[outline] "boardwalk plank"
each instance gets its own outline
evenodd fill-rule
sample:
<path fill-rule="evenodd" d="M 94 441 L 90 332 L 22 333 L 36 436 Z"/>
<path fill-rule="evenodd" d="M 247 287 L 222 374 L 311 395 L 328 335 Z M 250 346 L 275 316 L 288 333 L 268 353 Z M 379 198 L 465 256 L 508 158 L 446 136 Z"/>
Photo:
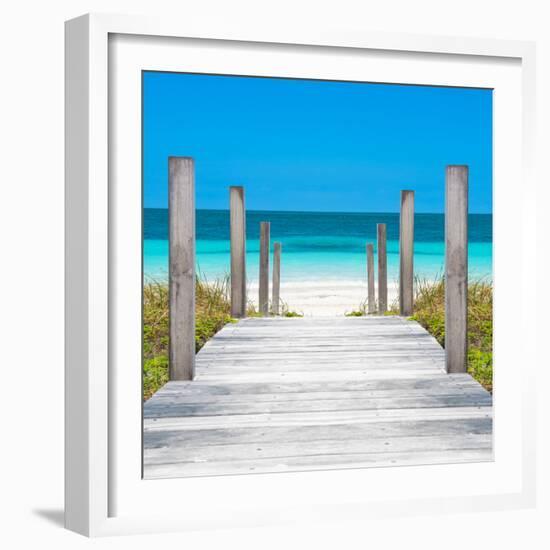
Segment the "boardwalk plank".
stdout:
<path fill-rule="evenodd" d="M 405 398 L 414 398 L 425 397 L 425 389 L 376 390 L 366 391 L 355 390 L 343 391 L 334 391 L 263 393 L 258 394 L 250 393 L 234 393 L 229 389 L 230 393 L 219 394 L 188 392 L 167 392 L 157 396 L 154 404 L 170 403 L 174 404 L 181 403 L 190 405 L 207 403 L 218 404 L 227 403 L 278 402 L 332 400 L 339 401 L 343 400 Z M 430 390 L 430 396 L 445 396 L 449 397 L 462 396 L 467 392 L 468 397 L 486 398 L 486 392 L 474 386 L 473 388 L 465 387 L 434 388 Z"/>
<path fill-rule="evenodd" d="M 209 463 L 169 463 L 148 465 L 146 469 L 146 478 L 151 479 L 157 479 L 179 477 L 188 477 L 237 474 L 291 472 L 310 471 L 316 469 L 324 470 L 337 469 L 348 469 L 397 466 L 451 464 L 492 461 L 493 457 L 491 449 L 483 448 L 472 449 L 453 449 L 422 452 L 380 453 L 337 455 L 299 456 L 295 457 L 262 459 L 256 457 L 246 460 L 234 460 Z"/>
<path fill-rule="evenodd" d="M 376 438 L 426 436 L 469 434 L 490 434 L 492 430 L 492 419 L 485 417 L 477 417 L 429 419 L 417 420 L 404 419 L 397 422 L 380 419 L 370 422 L 301 425 L 293 426 L 270 426 L 268 430 L 264 426 L 238 427 L 223 427 L 191 429 L 181 429 L 171 426 L 159 429 L 149 429 L 145 442 L 145 449 L 176 445 L 190 448 L 211 445 L 231 445 L 252 442 L 257 443 L 276 442 L 338 440 L 349 441 Z"/>
<path fill-rule="evenodd" d="M 430 388 L 465 387 L 481 388 L 479 384 L 468 374 L 454 374 L 443 377 L 438 374 L 411 378 L 379 379 L 356 381 L 339 380 L 328 382 L 323 382 L 312 380 L 299 384 L 291 384 L 281 381 L 262 383 L 245 383 L 237 380 L 229 384 L 221 384 L 214 382 L 207 382 L 195 381 L 191 382 L 177 381 L 172 381 L 168 383 L 155 394 L 155 399 L 165 394 L 178 394 L 187 391 L 193 394 L 210 393 L 218 394 L 235 393 L 248 393 L 257 394 L 262 393 L 307 392 L 326 391 L 324 392 L 342 391 L 387 390 L 394 389 L 399 390 L 413 388 L 424 389 L 428 392 Z"/>
<path fill-rule="evenodd" d="M 182 429 L 191 429 L 224 427 L 275 426 L 326 425 L 344 423 L 389 422 L 401 422 L 405 420 L 429 420 L 479 418 L 491 418 L 492 414 L 491 407 L 448 407 L 440 408 L 372 410 L 350 411 L 310 412 L 267 414 L 250 414 L 221 416 L 157 417 L 144 420 L 144 431 L 173 428 Z"/>
<path fill-rule="evenodd" d="M 310 440 L 305 438 L 290 442 L 280 441 L 259 443 L 254 442 L 226 445 L 215 445 L 199 446 L 189 449 L 187 445 L 178 445 L 173 442 L 168 446 L 145 449 L 146 460 L 149 465 L 166 463 L 191 462 L 217 462 L 231 460 L 247 460 L 257 458 L 261 460 L 274 458 L 285 459 L 291 457 L 311 457 L 313 461 L 324 455 L 350 455 L 395 452 L 445 451 L 451 449 L 491 449 L 491 434 L 441 434 L 424 436 L 419 435 L 398 437 L 352 439 L 347 441 L 340 439 Z"/>
<path fill-rule="evenodd" d="M 269 414 L 303 412 L 360 411 L 375 409 L 397 409 L 401 408 L 410 409 L 452 407 L 470 407 L 487 406 L 491 404 L 491 395 L 435 395 L 416 397 L 409 397 L 379 398 L 317 399 L 285 401 L 281 402 L 275 401 L 266 402 L 253 400 L 234 403 L 192 403 L 157 401 L 147 409 L 144 418 L 207 416 L 217 416 L 255 414 Z"/>

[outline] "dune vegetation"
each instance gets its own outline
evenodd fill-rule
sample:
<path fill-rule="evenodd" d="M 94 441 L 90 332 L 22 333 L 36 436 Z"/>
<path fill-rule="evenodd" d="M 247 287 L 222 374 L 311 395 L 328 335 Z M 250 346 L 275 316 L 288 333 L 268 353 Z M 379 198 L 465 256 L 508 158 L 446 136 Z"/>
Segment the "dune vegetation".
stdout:
<path fill-rule="evenodd" d="M 164 283 L 152 281 L 145 284 L 143 290 L 143 398 L 148 399 L 163 385 L 168 381 L 168 360 L 169 314 L 168 286 Z M 197 277 L 196 286 L 195 346 L 197 351 L 217 332 L 226 324 L 233 321 L 230 314 L 230 305 L 227 289 L 227 279 L 210 283 Z"/>
<path fill-rule="evenodd" d="M 483 280 L 469 282 L 468 293 L 468 372 L 489 391 L 492 391 L 493 372 L 492 353 L 493 331 L 493 289 L 491 283 Z M 437 339 L 441 346 L 445 347 L 445 285 L 443 277 L 433 281 L 416 279 L 415 286 L 414 311 L 411 318 L 415 320 Z M 346 316 L 360 316 L 367 315 L 367 302 L 363 301 L 356 309 L 346 313 Z M 387 315 L 399 315 L 399 305 L 396 301 L 389 308 Z"/>
<path fill-rule="evenodd" d="M 144 285 L 143 294 L 143 398 L 147 399 L 168 381 L 168 341 L 169 335 L 168 288 L 165 283 L 151 281 Z M 468 298 L 468 372 L 488 390 L 492 391 L 493 372 L 492 355 L 493 327 L 492 283 L 484 281 L 475 281 L 469 283 Z M 230 303 L 228 289 L 228 278 L 211 282 L 197 277 L 196 288 L 196 321 L 195 346 L 197 351 L 226 324 L 237 321 L 230 316 Z M 436 281 L 416 280 L 413 319 L 423 326 L 444 348 L 445 342 L 445 281 L 441 278 Z M 298 317 L 304 315 L 288 308 L 286 304 L 282 303 L 280 314 L 287 317 Z M 346 313 L 349 316 L 367 315 L 366 303 L 361 303 L 356 310 Z M 249 304 L 247 315 L 252 317 L 260 315 L 253 305 Z M 398 304 L 393 304 L 387 314 L 398 314 Z"/>
<path fill-rule="evenodd" d="M 493 332 L 493 288 L 490 282 L 480 280 L 471 282 L 468 286 L 468 372 L 481 384 L 488 390 L 492 392 L 493 370 L 492 354 Z M 413 318 L 431 333 L 444 348 L 445 342 L 445 286 L 443 278 L 435 282 L 421 281 L 416 281 L 416 288 Z"/>
<path fill-rule="evenodd" d="M 143 292 L 143 400 L 148 399 L 161 387 L 168 381 L 169 301 L 168 287 L 166 283 L 151 280 L 144 285 Z M 197 352 L 201 349 L 203 345 L 225 325 L 236 320 L 232 318 L 230 312 L 229 277 L 210 282 L 200 275 L 196 281 L 196 291 L 195 306 L 196 310 L 195 325 L 195 348 Z M 286 303 L 281 302 L 280 309 L 280 315 L 286 317 L 300 317 L 304 314 L 290 310 Z M 247 310 L 247 316 L 260 316 L 253 304 L 249 303 Z"/>

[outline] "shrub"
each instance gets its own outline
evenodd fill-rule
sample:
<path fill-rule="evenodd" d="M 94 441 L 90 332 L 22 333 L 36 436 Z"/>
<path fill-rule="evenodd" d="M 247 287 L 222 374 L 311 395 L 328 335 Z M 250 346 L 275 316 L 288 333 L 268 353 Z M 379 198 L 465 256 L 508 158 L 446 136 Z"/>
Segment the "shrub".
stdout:
<path fill-rule="evenodd" d="M 493 331 L 493 288 L 490 282 L 480 280 L 469 283 L 468 291 L 468 372 L 489 391 L 492 391 L 492 353 Z M 434 282 L 418 279 L 415 282 L 414 314 L 411 318 L 423 326 L 444 348 L 445 342 L 445 283 L 442 277 Z M 346 316 L 362 316 L 367 314 L 366 302 L 362 302 L 357 310 L 345 313 Z M 399 310 L 398 302 L 394 302 L 385 315 L 399 315 Z"/>
<path fill-rule="evenodd" d="M 468 372 L 481 384 L 488 390 L 492 392 L 492 353 L 493 331 L 493 291 L 491 283 L 484 281 L 474 281 L 468 285 Z M 416 287 L 413 319 L 417 321 L 444 346 L 445 342 L 445 281 L 441 278 L 435 282 L 416 281 Z"/>
<path fill-rule="evenodd" d="M 168 349 L 169 327 L 169 294 L 167 285 L 154 281 L 150 281 L 143 287 L 143 398 L 148 399 L 163 385 L 168 381 Z M 233 321 L 230 315 L 230 304 L 227 293 L 227 278 L 210 284 L 203 278 L 197 278 L 196 285 L 196 308 L 195 347 L 197 351 L 217 332 L 227 323 Z"/>

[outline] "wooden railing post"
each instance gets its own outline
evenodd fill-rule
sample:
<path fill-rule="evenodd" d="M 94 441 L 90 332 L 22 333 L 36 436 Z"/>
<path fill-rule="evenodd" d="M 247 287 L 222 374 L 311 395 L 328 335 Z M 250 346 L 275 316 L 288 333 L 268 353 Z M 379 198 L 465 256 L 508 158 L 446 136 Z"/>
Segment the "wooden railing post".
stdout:
<path fill-rule="evenodd" d="M 378 308 L 380 314 L 384 314 L 387 310 L 387 258 L 386 235 L 386 224 L 377 224 L 377 237 L 378 259 Z"/>
<path fill-rule="evenodd" d="M 272 288 L 272 307 L 274 315 L 279 315 L 280 311 L 280 276 L 281 254 L 281 242 L 274 242 L 273 259 L 273 265 Z"/>
<path fill-rule="evenodd" d="M 231 270 L 231 316 L 238 318 L 246 316 L 246 307 L 247 303 L 246 290 L 246 214 L 244 198 L 244 188 L 240 186 L 230 186 L 230 240 Z"/>
<path fill-rule="evenodd" d="M 468 294 L 468 166 L 447 166 L 446 173 L 445 243 L 446 249 L 445 278 L 445 341 L 446 369 L 448 373 L 462 373 L 467 372 L 468 329 L 467 324 Z"/>
<path fill-rule="evenodd" d="M 404 190 L 401 193 L 400 224 L 400 239 L 399 243 L 400 259 L 399 292 L 400 315 L 405 316 L 411 316 L 413 312 L 414 288 L 414 273 L 413 269 L 414 247 L 414 191 Z"/>
<path fill-rule="evenodd" d="M 171 380 L 192 380 L 194 375 L 195 360 L 195 196 L 194 160 L 190 157 L 169 157 L 169 375 Z"/>
<path fill-rule="evenodd" d="M 367 261 L 367 275 L 368 297 L 368 302 L 367 310 L 369 314 L 375 313 L 375 297 L 374 264 L 374 249 L 373 244 L 370 243 L 366 245 Z"/>
<path fill-rule="evenodd" d="M 261 315 L 268 315 L 269 311 L 269 261 L 270 239 L 270 222 L 260 222 L 260 253 L 259 276 L 259 311 Z"/>

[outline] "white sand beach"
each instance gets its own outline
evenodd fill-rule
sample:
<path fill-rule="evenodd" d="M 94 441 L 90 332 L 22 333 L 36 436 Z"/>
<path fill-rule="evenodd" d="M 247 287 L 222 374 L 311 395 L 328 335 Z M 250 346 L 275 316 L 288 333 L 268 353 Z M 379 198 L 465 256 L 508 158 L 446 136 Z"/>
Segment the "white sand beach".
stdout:
<path fill-rule="evenodd" d="M 354 310 L 358 310 L 367 298 L 367 283 L 356 280 L 344 280 L 340 281 L 330 280 L 316 280 L 314 281 L 294 281 L 282 282 L 280 294 L 282 301 L 290 311 L 295 311 L 306 316 L 342 316 Z M 388 306 L 398 299 L 398 281 L 388 281 Z M 248 297 L 256 306 L 258 302 L 258 282 L 251 282 L 248 288 Z M 376 287 L 375 291 L 377 297 L 378 291 Z"/>

